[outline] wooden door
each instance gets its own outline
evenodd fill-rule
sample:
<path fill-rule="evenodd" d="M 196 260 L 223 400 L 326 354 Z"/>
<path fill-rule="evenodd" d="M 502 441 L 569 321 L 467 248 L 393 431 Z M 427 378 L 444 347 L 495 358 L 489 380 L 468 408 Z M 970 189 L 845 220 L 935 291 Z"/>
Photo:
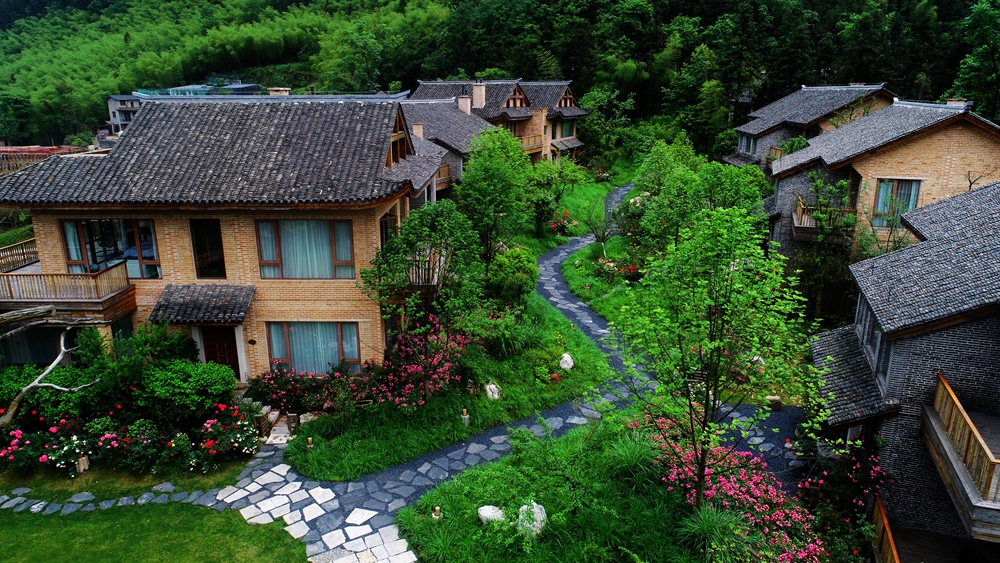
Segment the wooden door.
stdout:
<path fill-rule="evenodd" d="M 201 331 L 205 358 L 206 362 L 213 362 L 218 364 L 230 366 L 239 380 L 240 374 L 240 369 L 236 342 L 235 327 L 227 326 L 200 326 Z"/>

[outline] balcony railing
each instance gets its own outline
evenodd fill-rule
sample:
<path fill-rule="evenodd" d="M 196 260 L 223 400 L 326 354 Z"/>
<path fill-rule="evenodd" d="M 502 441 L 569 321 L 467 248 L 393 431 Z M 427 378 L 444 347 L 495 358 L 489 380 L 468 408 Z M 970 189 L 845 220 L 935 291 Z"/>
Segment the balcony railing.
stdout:
<path fill-rule="evenodd" d="M 0 272 L 6 273 L 39 261 L 37 245 L 36 240 L 33 238 L 16 244 L 0 248 Z"/>
<path fill-rule="evenodd" d="M 429 288 L 439 288 L 448 262 L 451 258 L 451 252 L 446 255 L 442 255 L 436 252 L 423 252 L 416 255 L 412 266 L 410 267 L 409 278 L 411 286 L 417 287 L 422 289 Z"/>
<path fill-rule="evenodd" d="M 785 155 L 784 151 L 780 148 L 775 146 L 771 146 L 768 154 L 766 159 L 766 165 L 768 169 L 771 169 L 773 162 Z"/>
<path fill-rule="evenodd" d="M 957 454 L 968 471 L 983 500 L 995 502 L 1000 501 L 1000 481 L 997 474 L 1000 464 L 965 410 L 943 375 L 939 374 L 934 403 L 934 407 Z"/>
<path fill-rule="evenodd" d="M 42 301 L 46 302 L 59 301 L 101 301 L 124 290 L 130 286 L 126 266 L 124 262 L 96 273 L 88 274 L 0 274 L 0 301 Z"/>
<path fill-rule="evenodd" d="M 450 166 L 447 164 L 442 164 L 439 168 L 435 176 L 435 183 L 436 189 L 444 189 L 450 186 L 452 182 L 452 179 L 450 175 Z"/>
<path fill-rule="evenodd" d="M 880 496 L 876 494 L 875 499 L 875 504 L 872 517 L 872 522 L 875 528 L 875 534 L 873 540 L 873 546 L 878 563 L 900 563 L 898 552 L 888 522 L 883 504 Z"/>
<path fill-rule="evenodd" d="M 793 218 L 793 237 L 800 241 L 810 241 L 815 240 L 820 231 L 814 215 L 821 207 L 806 204 L 801 196 L 797 196 L 797 203 Z M 856 209 L 846 208 L 823 208 L 822 212 L 826 213 L 825 224 L 827 230 L 831 229 L 834 222 L 847 215 L 856 213 Z M 830 232 L 829 242 L 836 242 L 841 243 L 845 242 L 844 232 Z"/>
<path fill-rule="evenodd" d="M 521 141 L 523 150 L 527 150 L 539 148 L 542 146 L 543 139 L 543 135 L 533 135 L 529 136 L 525 136 L 519 137 Z"/>

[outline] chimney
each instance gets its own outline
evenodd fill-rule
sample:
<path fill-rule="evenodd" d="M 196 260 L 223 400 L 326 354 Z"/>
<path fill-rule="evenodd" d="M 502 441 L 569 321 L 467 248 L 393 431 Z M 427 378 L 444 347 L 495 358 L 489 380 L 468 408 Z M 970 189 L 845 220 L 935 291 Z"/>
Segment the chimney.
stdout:
<path fill-rule="evenodd" d="M 458 108 L 463 112 L 467 114 L 471 114 L 471 96 L 458 96 Z"/>
<path fill-rule="evenodd" d="M 966 106 L 967 99 L 963 98 L 949 98 L 946 102 L 946 106 L 962 106 L 962 107 Z"/>
<path fill-rule="evenodd" d="M 485 106 L 485 98 L 486 94 L 485 92 L 486 86 L 482 81 L 478 81 L 473 84 L 472 107 L 475 108 L 481 108 Z"/>
<path fill-rule="evenodd" d="M 271 87 L 267 89 L 269 96 L 288 96 L 290 92 L 290 88 L 280 87 Z"/>
<path fill-rule="evenodd" d="M 413 136 L 422 139 L 424 138 L 423 123 L 412 123 Z"/>

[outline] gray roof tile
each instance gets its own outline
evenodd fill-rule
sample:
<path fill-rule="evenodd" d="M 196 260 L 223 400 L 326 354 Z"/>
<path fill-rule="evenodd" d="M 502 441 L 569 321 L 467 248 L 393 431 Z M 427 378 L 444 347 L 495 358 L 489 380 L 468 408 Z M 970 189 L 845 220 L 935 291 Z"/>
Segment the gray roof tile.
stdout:
<path fill-rule="evenodd" d="M 575 118 L 589 115 L 589 111 L 576 106 L 559 107 L 559 103 L 572 81 L 530 82 L 521 81 L 519 85 L 527 98 L 530 106 L 535 108 L 540 107 L 548 108 L 548 117 L 559 116 L 566 118 Z"/>
<path fill-rule="evenodd" d="M 900 410 L 898 404 L 884 401 L 875 381 L 871 367 L 861 350 L 860 343 L 853 324 L 821 334 L 811 344 L 811 351 L 817 368 L 829 370 L 822 376 L 824 382 L 821 393 L 830 412 L 827 421 L 830 426 L 842 426 Z"/>
<path fill-rule="evenodd" d="M 575 118 L 589 115 L 589 111 L 576 106 L 568 107 L 558 107 L 558 103 L 571 81 L 537 82 L 524 82 L 517 79 L 512 80 L 484 81 L 486 98 L 483 108 L 472 108 L 473 113 L 488 121 L 504 118 L 511 120 L 527 119 L 531 117 L 531 108 L 546 107 L 549 111 L 549 115 L 557 115 L 567 118 Z M 412 100 L 423 100 L 449 98 L 461 96 L 472 96 L 472 92 L 474 81 L 420 81 L 419 86 L 412 96 Z M 521 87 L 530 107 L 507 108 L 503 106 L 514 91 L 515 86 Z"/>
<path fill-rule="evenodd" d="M 255 292 L 255 286 L 220 284 L 203 285 L 187 284 L 183 285 L 167 284 L 148 318 L 154 323 L 165 320 L 173 324 L 238 324 L 243 322 Z"/>
<path fill-rule="evenodd" d="M 932 204 L 904 215 L 904 220 L 914 225 L 927 240 L 891 253 L 853 264 L 850 268 L 860 290 L 868 301 L 883 331 L 891 333 L 987 306 L 1000 305 L 1000 182 Z"/>
<path fill-rule="evenodd" d="M 552 143 L 550 144 L 560 150 L 567 150 L 580 147 L 584 145 L 584 143 L 575 138 L 571 138 L 569 139 L 558 140 L 550 142 Z"/>
<path fill-rule="evenodd" d="M 428 141 L 439 143 L 463 155 L 470 155 L 472 142 L 482 131 L 492 128 L 491 124 L 474 114 L 466 114 L 459 109 L 454 99 L 442 100 L 408 101 L 401 104 L 407 122 L 412 134 L 412 124 L 423 123 L 423 138 Z"/>
<path fill-rule="evenodd" d="M 825 116 L 845 107 L 861 98 L 883 91 L 888 95 L 893 95 L 884 89 L 884 83 L 880 84 L 855 86 L 806 86 L 770 104 L 750 113 L 749 117 L 757 118 L 736 128 L 737 132 L 756 136 L 784 124 L 806 126 L 818 121 Z"/>
<path fill-rule="evenodd" d="M 309 101 L 284 101 L 262 96 L 260 101 L 208 102 L 146 102 L 111 154 L 52 158 L 0 179 L 0 203 L 19 205 L 48 204 L 251 204 L 356 203 L 382 199 L 399 191 L 408 179 L 419 188 L 422 179 L 406 177 L 405 171 L 421 172 L 427 167 L 412 156 L 389 170 L 384 165 L 399 102 L 316 98 Z"/>

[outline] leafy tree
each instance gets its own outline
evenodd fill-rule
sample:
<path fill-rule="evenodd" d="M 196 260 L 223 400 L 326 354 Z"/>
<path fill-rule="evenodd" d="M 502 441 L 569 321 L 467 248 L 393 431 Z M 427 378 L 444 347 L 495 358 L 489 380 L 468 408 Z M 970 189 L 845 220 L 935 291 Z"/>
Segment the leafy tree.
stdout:
<path fill-rule="evenodd" d="M 500 244 L 518 229 L 523 211 L 524 189 L 532 171 L 528 156 L 523 152 L 520 141 L 504 129 L 496 128 L 481 133 L 473 143 L 472 153 L 464 169 L 462 183 L 455 187 L 459 210 L 471 220 L 473 230 L 479 237 L 481 256 L 487 274 Z"/>
<path fill-rule="evenodd" d="M 988 119 L 996 121 L 1000 104 L 1000 0 L 981 0 L 972 7 L 971 14 L 961 22 L 965 41 L 973 48 L 962 61 L 957 78 L 948 93 L 949 96 L 960 96 L 978 100 L 976 111 Z"/>
<path fill-rule="evenodd" d="M 333 90 L 358 92 L 378 90 L 380 82 L 380 69 L 385 50 L 396 48 L 401 41 L 399 37 L 388 33 L 385 28 L 378 28 L 378 36 L 369 30 L 358 27 L 353 27 L 344 30 L 335 41 L 338 46 L 334 54 L 336 58 L 325 75 L 326 84 Z"/>
<path fill-rule="evenodd" d="M 802 136 L 798 136 L 789 138 L 779 143 L 779 147 L 784 154 L 787 155 L 798 151 L 808 147 L 808 140 Z"/>
<path fill-rule="evenodd" d="M 587 144 L 586 150 L 596 155 L 604 155 L 603 159 L 613 161 L 609 156 L 615 155 L 622 132 L 632 122 L 626 113 L 634 108 L 634 100 L 630 96 L 621 101 L 618 91 L 604 88 L 596 88 L 586 93 L 579 101 L 580 105 L 591 112 L 586 118 L 580 120 L 578 124 L 578 137 Z"/>
<path fill-rule="evenodd" d="M 0 140 L 6 140 L 14 144 L 19 144 L 27 142 L 37 129 L 30 120 L 30 102 L 26 97 L 11 95 L 0 95 Z"/>
<path fill-rule="evenodd" d="M 790 398 L 800 395 L 808 378 L 807 367 L 798 367 L 806 345 L 800 311 L 801 296 L 790 287 L 794 281 L 784 277 L 782 258 L 776 253 L 764 253 L 764 232 L 743 209 L 710 209 L 700 213 L 690 228 L 682 229 L 676 247 L 668 247 L 659 257 L 652 259 L 639 286 L 628 289 L 628 302 L 615 326 L 626 349 L 627 362 L 638 367 L 626 382 L 651 418 L 667 420 L 661 438 L 681 441 L 681 447 L 664 449 L 666 456 L 678 455 L 677 463 L 683 463 L 695 478 L 694 501 L 697 508 L 705 501 L 706 477 L 733 453 L 740 439 L 730 441 L 721 458 L 713 453 L 725 434 L 745 437 L 747 429 L 728 416 L 744 403 L 764 404 L 764 396 L 778 390 Z M 679 452 L 693 452 L 694 456 L 681 456 Z"/>

